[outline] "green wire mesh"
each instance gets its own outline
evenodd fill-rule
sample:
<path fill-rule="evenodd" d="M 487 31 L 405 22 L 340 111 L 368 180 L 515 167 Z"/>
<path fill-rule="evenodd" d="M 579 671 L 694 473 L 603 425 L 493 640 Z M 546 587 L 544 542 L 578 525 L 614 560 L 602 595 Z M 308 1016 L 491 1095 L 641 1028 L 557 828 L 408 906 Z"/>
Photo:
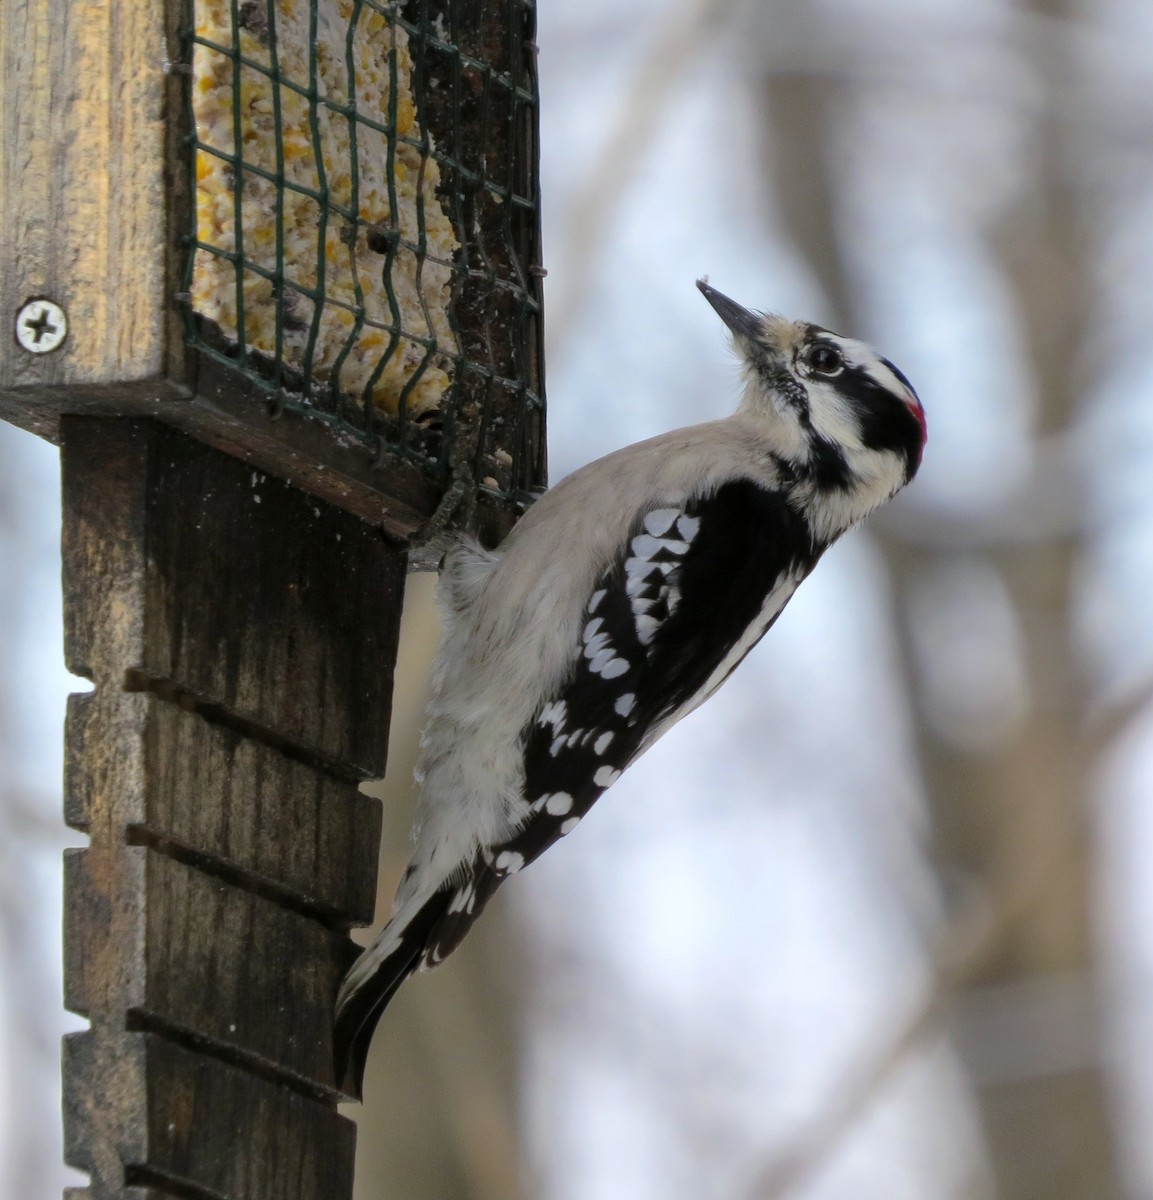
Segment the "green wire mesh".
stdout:
<path fill-rule="evenodd" d="M 534 0 L 195 0 L 187 39 L 193 219 L 183 291 L 186 343 L 229 367 L 279 408 L 292 408 L 325 420 L 337 435 L 374 447 L 381 469 L 397 454 L 445 478 L 467 466 L 477 484 L 506 499 L 520 499 L 544 483 L 544 456 Z"/>

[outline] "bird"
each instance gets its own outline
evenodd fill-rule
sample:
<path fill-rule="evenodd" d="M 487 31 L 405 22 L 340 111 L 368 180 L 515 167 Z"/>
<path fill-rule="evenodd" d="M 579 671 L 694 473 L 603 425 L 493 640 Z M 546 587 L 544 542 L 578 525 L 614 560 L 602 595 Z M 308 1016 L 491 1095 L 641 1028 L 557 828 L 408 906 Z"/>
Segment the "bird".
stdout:
<path fill-rule="evenodd" d="M 416 775 L 421 790 L 412 859 L 399 886 L 391 918 L 353 965 L 339 988 L 334 1033 L 337 1077 L 348 1094 L 360 1096 L 367 1052 L 381 1012 L 408 976 L 441 963 L 459 944 L 499 886 L 572 831 L 623 771 L 681 719 L 713 694 L 771 626 L 829 545 L 913 480 L 926 442 L 925 410 L 905 374 L 869 346 L 811 323 L 745 308 L 701 279 L 696 284 L 725 325 L 741 369 L 741 399 L 731 416 L 666 433 L 616 451 L 577 470 L 539 498 L 497 548 L 489 550 L 465 535 L 457 538 L 442 559 L 437 595 L 444 622 Z"/>

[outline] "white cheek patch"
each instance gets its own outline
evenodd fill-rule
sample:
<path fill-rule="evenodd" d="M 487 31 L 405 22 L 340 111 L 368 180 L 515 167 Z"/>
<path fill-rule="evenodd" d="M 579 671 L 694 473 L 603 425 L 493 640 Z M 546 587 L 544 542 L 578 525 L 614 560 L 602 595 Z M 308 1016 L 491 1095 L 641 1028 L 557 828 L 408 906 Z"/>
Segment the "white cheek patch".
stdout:
<path fill-rule="evenodd" d="M 808 385 L 810 401 L 810 420 L 814 430 L 833 443 L 851 451 L 862 447 L 860 427 L 858 417 L 849 401 L 836 387 L 834 382 L 811 380 Z"/>

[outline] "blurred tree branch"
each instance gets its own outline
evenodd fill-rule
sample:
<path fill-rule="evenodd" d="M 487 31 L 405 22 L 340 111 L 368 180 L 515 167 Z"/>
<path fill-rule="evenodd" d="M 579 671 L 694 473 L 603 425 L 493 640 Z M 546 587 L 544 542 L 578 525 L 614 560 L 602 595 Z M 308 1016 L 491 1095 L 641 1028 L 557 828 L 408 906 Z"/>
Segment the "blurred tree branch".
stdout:
<path fill-rule="evenodd" d="M 1058 468 L 1034 477 L 1027 502 L 990 513 L 934 521 L 922 509 L 913 509 L 898 537 L 894 516 L 878 527 L 897 602 L 895 617 L 905 651 L 905 675 L 925 783 L 935 820 L 936 852 L 941 862 L 966 873 L 995 902 L 988 929 L 961 965 L 944 973 L 913 1017 L 850 1083 L 793 1158 L 761 1174 L 757 1196 L 780 1196 L 872 1096 L 938 1017 L 948 994 L 1058 973 L 1093 973 L 1089 916 L 1089 838 L 1085 835 L 1092 765 L 1085 738 L 1088 687 L 1081 675 L 1071 574 L 1086 531 L 1076 516 L 1085 509 L 1078 475 L 1061 452 L 1041 457 Z M 1037 433 L 1049 448 L 1066 446 L 1082 400 L 1078 367 L 1095 293 L 1081 253 L 1084 198 L 1071 189 L 1073 142 L 1056 96 L 1076 74 L 1071 38 L 1050 38 L 1027 47 L 1036 76 L 1048 90 L 1038 115 L 1039 170 L 1029 174 L 1019 200 L 1001 218 L 989 253 L 999 254 L 1005 284 L 1015 296 L 1024 349 L 1038 379 Z M 954 745 L 926 720 L 919 666 L 914 648 L 912 593 L 936 562 L 960 550 L 979 555 L 1002 579 L 1023 634 L 1031 707 L 1018 728 L 1005 730 L 1000 744 L 982 756 Z M 869 100 L 869 85 L 858 78 L 769 73 L 764 88 L 778 208 L 796 245 L 820 281 L 842 328 L 869 330 L 863 291 L 845 269 L 880 270 L 846 243 L 849 176 L 838 150 L 842 118 Z M 1116 1183 L 1101 1069 L 1097 1064 L 1072 1076 L 975 1081 L 1001 1200 L 1055 1196 L 1093 1200 L 1116 1193 Z M 773 29 L 789 45 L 821 45 L 830 28 L 809 9 L 773 8 Z M 1068 12 L 1059 0 L 1032 4 L 1048 31 L 1060 30 Z M 868 41 L 856 46 L 862 61 L 875 61 Z"/>
<path fill-rule="evenodd" d="M 632 73 L 628 93 L 608 136 L 569 201 L 568 216 L 560 231 L 554 259 L 565 265 L 564 278 L 557 281 L 549 312 L 550 353 L 562 353 L 584 312 L 595 285 L 596 272 L 605 259 L 596 251 L 607 243 L 617 212 L 640 174 L 644 160 L 676 88 L 682 85 L 707 44 L 725 27 L 720 17 L 727 6 L 725 0 L 690 0 L 677 6 Z"/>

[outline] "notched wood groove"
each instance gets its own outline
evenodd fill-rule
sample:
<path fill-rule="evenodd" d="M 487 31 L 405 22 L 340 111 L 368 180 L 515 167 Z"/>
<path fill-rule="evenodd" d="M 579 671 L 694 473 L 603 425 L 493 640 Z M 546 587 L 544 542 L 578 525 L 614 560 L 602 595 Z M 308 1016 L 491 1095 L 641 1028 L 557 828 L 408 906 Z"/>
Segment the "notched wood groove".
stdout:
<path fill-rule="evenodd" d="M 262 1057 L 137 1008 L 129 1008 L 126 1014 L 125 1027 L 128 1032 L 152 1034 L 204 1058 L 209 1058 L 246 1073 L 276 1087 L 285 1087 L 308 1100 L 330 1108 L 345 1097 L 334 1088 L 330 1088 L 282 1067 Z M 214 1192 L 204 1194 L 216 1196 Z"/>
<path fill-rule="evenodd" d="M 166 702 L 198 715 L 208 722 L 230 730 L 242 737 L 258 742 L 288 758 L 343 782 L 357 785 L 372 777 L 320 752 L 303 747 L 282 735 L 247 718 L 235 714 L 219 702 L 210 700 L 170 679 L 152 676 L 136 667 L 125 671 L 123 687 L 126 692 L 147 692 Z"/>
<path fill-rule="evenodd" d="M 160 1168 L 137 1164 L 125 1166 L 125 1188 L 146 1187 L 177 1200 L 232 1200 L 229 1196 L 214 1190 L 173 1175 Z"/>
<path fill-rule="evenodd" d="M 240 890 L 258 897 L 313 921 L 334 932 L 345 933 L 354 925 L 349 918 L 327 905 L 300 895 L 276 881 L 179 841 L 139 823 L 127 826 L 126 843 L 132 846 L 142 846 Z"/>

